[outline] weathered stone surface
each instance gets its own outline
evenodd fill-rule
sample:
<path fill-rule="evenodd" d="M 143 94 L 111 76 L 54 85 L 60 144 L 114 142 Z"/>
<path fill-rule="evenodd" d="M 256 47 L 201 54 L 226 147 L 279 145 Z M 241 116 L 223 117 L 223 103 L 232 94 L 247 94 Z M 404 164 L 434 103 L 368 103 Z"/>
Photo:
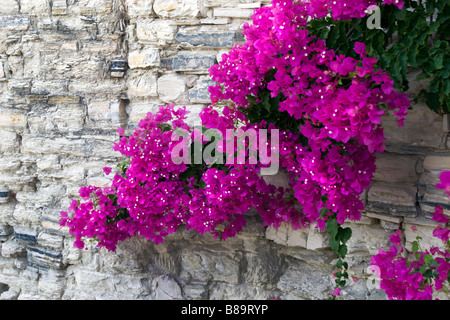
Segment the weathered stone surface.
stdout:
<path fill-rule="evenodd" d="M 412 110 L 408 110 L 408 114 L 405 118 L 403 127 L 398 126 L 394 116 L 384 117 L 382 120 L 382 124 L 384 128 L 384 133 L 387 140 L 385 141 L 387 145 L 419 147 L 426 147 L 439 148 L 443 136 L 442 127 L 442 117 L 430 110 L 426 105 L 420 104 L 414 104 Z"/>
<path fill-rule="evenodd" d="M 192 46 L 217 47 L 223 48 L 224 47 L 233 47 L 237 43 L 241 43 L 245 40 L 240 30 L 235 31 L 231 31 L 226 29 L 222 30 L 217 30 L 217 27 L 213 28 L 209 27 L 187 27 L 185 28 L 180 28 L 175 36 L 175 40 L 182 44 L 186 44 Z"/>
<path fill-rule="evenodd" d="M 176 74 L 169 74 L 163 76 L 158 79 L 158 95 L 161 100 L 167 103 L 177 103 L 184 102 L 188 100 L 188 94 L 186 84 L 184 77 L 180 76 Z"/>
<path fill-rule="evenodd" d="M 134 18 L 143 17 L 147 17 L 153 13 L 152 7 L 154 0 L 125 0 L 125 5 L 127 9 L 127 12 L 129 16 Z"/>
<path fill-rule="evenodd" d="M 147 19 L 145 20 L 138 20 L 136 23 L 136 34 L 138 42 L 151 44 L 164 45 L 173 41 L 177 29 L 175 25 L 169 20 L 161 19 L 151 20 Z"/>
<path fill-rule="evenodd" d="M 210 94 L 208 90 L 208 88 L 214 84 L 215 84 L 210 78 L 209 76 L 200 76 L 195 85 L 190 89 L 189 90 L 189 99 L 191 103 L 210 103 Z"/>
<path fill-rule="evenodd" d="M 198 17 L 201 11 L 198 0 L 183 0 L 179 1 L 171 0 L 154 0 L 153 9 L 158 16 L 162 18 L 171 18 L 169 19 L 178 18 L 194 18 Z"/>
<path fill-rule="evenodd" d="M 322 299 L 326 298 L 326 294 L 330 291 L 333 285 L 330 275 L 330 271 L 327 272 L 327 268 L 321 268 L 299 261 L 291 261 L 288 264 L 288 268 L 282 276 L 277 284 L 277 288 L 283 292 L 282 299 Z"/>
<path fill-rule="evenodd" d="M 369 191 L 366 209 L 368 211 L 382 212 L 397 216 L 399 215 L 404 216 L 415 216 L 417 213 L 416 209 L 417 191 L 417 187 L 413 185 L 398 184 L 379 182 L 374 183 Z"/>
<path fill-rule="evenodd" d="M 376 170 L 373 177 L 374 180 L 387 182 L 394 183 L 399 183 L 403 182 L 408 183 L 418 183 L 418 175 L 416 169 L 419 160 L 413 156 L 405 155 L 398 155 L 385 152 L 377 155 L 376 164 Z"/>
<path fill-rule="evenodd" d="M 16 0 L 3 0 L 0 7 L 0 14 L 15 14 L 19 13 L 19 2 Z"/>
<path fill-rule="evenodd" d="M 215 62 L 216 58 L 215 54 L 204 54 L 181 53 L 177 55 L 169 58 L 161 58 L 161 67 L 164 69 L 178 71 L 195 71 L 205 73 Z"/>
<path fill-rule="evenodd" d="M 138 70 L 134 70 L 131 74 L 129 80 L 128 90 L 127 94 L 129 99 L 138 98 L 154 97 L 158 95 L 157 88 L 157 73 L 153 71 L 136 72 Z"/>
<path fill-rule="evenodd" d="M 223 17 L 236 18 L 249 19 L 252 15 L 254 11 L 253 9 L 243 8 L 214 8 L 214 12 L 213 13 L 214 17 Z"/>
<path fill-rule="evenodd" d="M 155 48 L 149 48 L 147 49 L 130 52 L 128 59 L 128 64 L 131 69 L 141 68 L 156 67 L 160 65 L 160 59 L 159 50 Z"/>
<path fill-rule="evenodd" d="M 3 257 L 10 258 L 15 258 L 20 257 L 24 255 L 26 255 L 26 249 L 25 247 L 14 240 L 10 240 L 6 242 L 4 242 L 1 246 L 1 254 Z"/>

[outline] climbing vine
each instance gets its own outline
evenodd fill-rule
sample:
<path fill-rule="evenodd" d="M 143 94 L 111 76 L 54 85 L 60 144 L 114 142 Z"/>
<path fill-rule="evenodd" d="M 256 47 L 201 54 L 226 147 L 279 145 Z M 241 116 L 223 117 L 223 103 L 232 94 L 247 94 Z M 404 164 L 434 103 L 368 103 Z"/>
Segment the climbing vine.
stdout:
<path fill-rule="evenodd" d="M 411 102 L 401 90 L 407 87 L 406 75 L 408 63 L 423 70 L 424 77 L 432 77 L 433 88 L 422 94 L 431 108 L 437 112 L 436 99 L 447 109 L 448 45 L 442 34 L 449 20 L 444 17 L 449 7 L 436 0 L 414 13 L 405 12 L 413 3 L 408 1 L 331 1 L 321 0 L 306 2 L 287 0 L 273 0 L 272 5 L 256 9 L 251 22 L 243 26 L 246 41 L 222 56 L 221 62 L 211 67 L 210 76 L 216 84 L 210 87 L 211 104 L 199 114 L 203 125 L 193 128 L 186 124 L 187 108 L 176 109 L 173 105 L 162 106 L 155 114 L 149 113 L 129 136 L 119 127 L 120 140 L 113 148 L 128 159 L 118 165 L 119 172 L 113 175 L 111 187 L 102 188 L 90 186 L 80 188 L 81 201 L 73 200 L 68 210 L 61 212 L 61 226 L 68 226 L 78 248 L 84 248 L 86 240 L 93 239 L 108 250 L 115 250 L 118 242 L 137 235 L 158 244 L 181 226 L 225 240 L 238 234 L 245 224 L 245 213 L 254 208 L 262 218 L 264 225 L 277 228 L 285 221 L 296 229 L 313 225 L 330 235 L 330 248 L 338 254 L 335 297 L 348 280 L 347 243 L 352 234 L 351 229 L 343 226 L 344 222 L 360 220 L 364 205 L 360 196 L 370 186 L 375 168 L 375 155 L 385 150 L 381 118 L 387 114 L 393 114 L 401 127 Z M 393 18 L 406 24 L 391 22 L 383 31 L 366 28 L 368 8 L 374 5 L 381 5 L 383 22 Z M 289 174 L 289 186 L 277 187 L 266 182 L 264 175 L 274 167 Z M 413 18 L 421 21 L 411 34 L 406 35 L 406 26 L 413 23 Z M 259 142 L 246 148 L 233 142 L 247 139 Z M 439 13 L 428 22 L 425 16 L 434 9 Z M 105 174 L 111 174 L 113 168 L 104 168 Z M 424 61 L 425 53 L 432 57 Z M 400 41 L 393 41 L 395 33 Z M 425 45 L 433 40 L 433 46 Z"/>

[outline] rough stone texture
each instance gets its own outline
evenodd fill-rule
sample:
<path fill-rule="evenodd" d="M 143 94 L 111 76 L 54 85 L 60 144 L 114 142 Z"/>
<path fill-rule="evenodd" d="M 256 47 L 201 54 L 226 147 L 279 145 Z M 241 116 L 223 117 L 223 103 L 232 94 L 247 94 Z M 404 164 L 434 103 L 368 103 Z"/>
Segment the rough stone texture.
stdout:
<path fill-rule="evenodd" d="M 119 138 L 115 128 L 119 126 L 130 132 L 146 114 L 169 102 L 192 111 L 187 121 L 192 125 L 200 124 L 199 113 L 209 102 L 208 86 L 212 83 L 207 72 L 233 45 L 243 41 L 241 30 L 243 23 L 249 19 L 254 9 L 271 1 L 231 0 L 52 0 L 2 0 L 0 7 L 0 160 L 0 189 L 9 189 L 10 197 L 0 204 L 0 300 L 59 299 L 299 299 L 324 299 L 333 287 L 332 270 L 337 257 L 329 248 L 328 237 L 313 226 L 296 231 L 286 223 L 277 228 L 264 227 L 260 218 L 249 212 L 243 232 L 234 238 L 219 242 L 207 234 L 199 235 L 183 228 L 168 237 L 163 244 L 157 245 L 136 238 L 120 243 L 116 252 L 99 251 L 92 242 L 88 251 L 73 247 L 73 237 L 58 224 L 60 210 L 66 210 L 81 185 L 107 186 L 110 182 L 101 170 L 105 166 L 114 166 L 123 159 L 110 147 Z M 424 240 L 424 248 L 437 244 L 431 233 L 434 225 L 429 218 L 436 204 L 442 205 L 448 215 L 450 207 L 448 197 L 434 187 L 441 171 L 450 169 L 448 133 L 442 131 L 442 116 L 435 114 L 419 103 L 410 112 L 402 129 L 390 118 L 383 119 L 387 139 L 387 151 L 377 157 L 377 169 L 372 187 L 361 196 L 368 205 L 360 221 L 348 224 L 354 233 L 348 244 L 350 273 L 360 280 L 356 283 L 351 282 L 342 292 L 345 299 L 386 299 L 384 293 L 376 288 L 374 275 L 368 269 L 371 255 L 389 245 L 389 234 L 402 227 L 407 245 L 419 234 Z M 127 66 L 117 78 L 111 68 L 112 61 L 125 61 Z M 286 185 L 286 177 L 282 173 L 266 178 L 277 186 Z M 416 93 L 425 85 L 421 82 L 411 82 L 410 93 Z M 418 228 L 415 234 L 411 229 L 412 224 Z"/>

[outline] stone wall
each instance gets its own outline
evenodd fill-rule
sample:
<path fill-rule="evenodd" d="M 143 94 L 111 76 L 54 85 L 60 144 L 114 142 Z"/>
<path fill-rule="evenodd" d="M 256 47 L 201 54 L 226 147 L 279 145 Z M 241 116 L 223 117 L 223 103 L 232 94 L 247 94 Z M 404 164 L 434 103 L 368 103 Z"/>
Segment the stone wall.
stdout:
<path fill-rule="evenodd" d="M 259 217 L 248 213 L 248 224 L 240 236 L 223 242 L 182 229 L 157 246 L 139 239 L 132 239 L 120 244 L 116 253 L 95 249 L 79 250 L 72 246 L 73 240 L 58 224 L 59 212 L 66 209 L 81 185 L 106 186 L 109 182 L 101 170 L 105 165 L 115 166 L 121 157 L 110 148 L 118 138 L 115 130 L 119 125 L 131 131 L 145 114 L 166 103 L 187 106 L 192 113 L 191 122 L 199 121 L 198 113 L 208 103 L 209 67 L 235 44 L 244 41 L 240 31 L 243 23 L 249 20 L 254 8 L 267 5 L 269 1 L 231 0 L 1 0 L 0 8 L 0 299 L 271 299 L 323 299 L 334 286 L 331 274 L 336 257 L 328 247 L 327 237 L 314 229 L 294 231 L 286 224 L 276 230 L 262 227 Z M 351 282 L 342 295 L 346 299 L 385 299 L 367 268 L 372 255 L 389 244 L 388 235 L 399 227 L 406 231 L 406 243 L 415 239 L 408 226 L 416 225 L 427 246 L 435 244 L 431 234 L 434 225 L 429 218 L 436 203 L 450 209 L 448 199 L 434 187 L 442 170 L 450 168 L 447 134 L 442 128 L 442 118 L 419 103 L 408 115 L 404 128 L 399 129 L 392 119 L 384 119 L 388 150 L 377 158 L 378 168 L 372 188 L 364 195 L 367 207 L 362 221 L 352 224 L 353 236 L 350 241 L 348 259 L 351 271 L 360 279 L 355 283 Z M 411 86 L 411 93 L 417 92 L 423 84 L 415 81 Z M 128 66 L 121 70 L 123 60 Z"/>

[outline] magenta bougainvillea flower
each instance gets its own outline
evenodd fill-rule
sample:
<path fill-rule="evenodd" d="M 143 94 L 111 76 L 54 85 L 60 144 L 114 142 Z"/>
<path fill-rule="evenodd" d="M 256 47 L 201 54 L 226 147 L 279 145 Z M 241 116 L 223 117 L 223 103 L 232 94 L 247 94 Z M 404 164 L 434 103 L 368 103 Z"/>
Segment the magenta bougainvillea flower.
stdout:
<path fill-rule="evenodd" d="M 272 5 L 256 9 L 252 17 L 252 23 L 246 23 L 242 29 L 247 41 L 222 56 L 221 62 L 211 67 L 210 76 L 217 84 L 210 87 L 211 105 L 201 112 L 202 130 L 191 128 L 185 122 L 187 114 L 186 108 L 175 109 L 173 105 L 163 106 L 155 113 L 148 113 L 129 137 L 121 127 L 116 130 L 121 139 L 112 147 L 130 161 L 120 166 L 124 172 L 113 174 L 110 187 L 104 188 L 89 186 L 80 188 L 80 197 L 84 202 L 74 200 L 67 211 L 61 212 L 61 225 L 68 226 L 78 248 L 83 248 L 83 239 L 97 239 L 99 247 L 115 250 L 117 242 L 136 235 L 158 243 L 181 226 L 203 233 L 208 232 L 223 239 L 235 236 L 245 225 L 244 214 L 254 208 L 262 218 L 264 225 L 277 227 L 283 222 L 288 222 L 295 228 L 301 228 L 315 222 L 323 230 L 328 216 L 335 215 L 340 225 L 347 220 L 359 220 L 364 206 L 360 196 L 370 185 L 375 168 L 375 154 L 384 151 L 384 136 L 380 118 L 388 112 L 393 113 L 401 126 L 410 104 L 407 95 L 396 92 L 388 75 L 376 66 L 377 60 L 367 56 L 364 43 L 355 43 L 356 59 L 337 54 L 321 40 L 308 34 L 306 27 L 310 18 L 319 18 L 331 14 L 333 18 L 343 20 L 362 17 L 375 1 L 331 1 L 319 0 L 307 2 L 273 0 Z M 175 132 L 182 131 L 193 141 L 204 141 L 203 129 L 212 129 L 222 134 L 228 130 L 235 130 L 238 136 L 253 129 L 258 140 L 265 139 L 267 149 L 278 154 L 276 165 L 289 174 L 289 188 L 276 187 L 265 182 L 260 172 L 271 164 L 266 163 L 250 163 L 251 154 L 244 150 L 233 149 L 232 154 L 242 155 L 247 162 L 221 165 L 174 163 L 173 153 L 189 145 L 172 138 Z M 278 112 L 284 112 L 301 124 L 294 130 L 282 129 L 264 120 L 250 121 L 245 113 L 263 90 L 270 92 L 268 98 L 279 98 Z M 225 152 L 227 140 L 218 140 L 217 152 Z M 270 139 L 279 133 L 276 147 Z M 105 167 L 104 173 L 111 176 L 112 168 Z M 262 129 L 269 133 L 267 137 L 261 136 Z M 216 106 L 226 104 L 219 113 Z M 268 160 L 263 156 L 258 160 Z"/>

